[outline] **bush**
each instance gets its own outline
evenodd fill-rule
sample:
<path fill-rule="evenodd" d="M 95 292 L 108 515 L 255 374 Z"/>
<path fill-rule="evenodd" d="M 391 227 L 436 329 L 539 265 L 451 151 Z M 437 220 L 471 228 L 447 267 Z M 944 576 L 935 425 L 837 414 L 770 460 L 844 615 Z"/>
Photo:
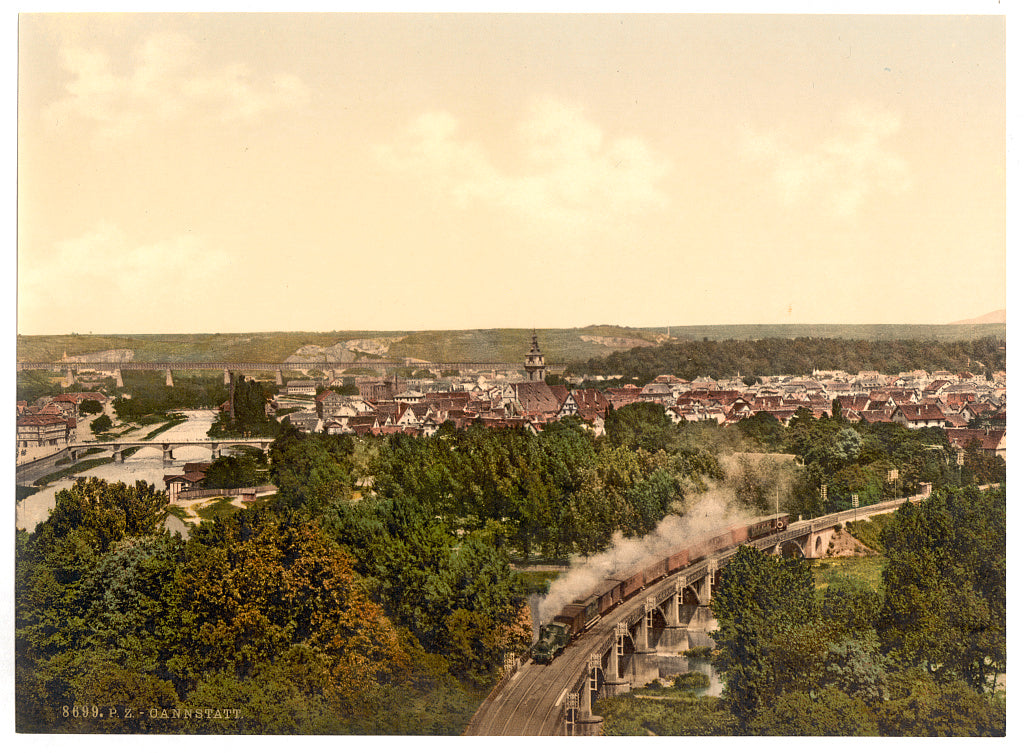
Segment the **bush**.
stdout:
<path fill-rule="evenodd" d="M 104 414 L 91 422 L 89 427 L 94 434 L 99 434 L 108 431 L 112 428 L 113 423 L 109 416 Z"/>
<path fill-rule="evenodd" d="M 710 678 L 703 673 L 694 671 L 676 676 L 673 682 L 673 688 L 678 689 L 693 689 L 710 687 Z"/>
<path fill-rule="evenodd" d="M 86 399 L 81 402 L 79 406 L 79 412 L 84 415 L 91 414 L 97 414 L 102 412 L 103 408 L 99 401 L 92 399 Z"/>

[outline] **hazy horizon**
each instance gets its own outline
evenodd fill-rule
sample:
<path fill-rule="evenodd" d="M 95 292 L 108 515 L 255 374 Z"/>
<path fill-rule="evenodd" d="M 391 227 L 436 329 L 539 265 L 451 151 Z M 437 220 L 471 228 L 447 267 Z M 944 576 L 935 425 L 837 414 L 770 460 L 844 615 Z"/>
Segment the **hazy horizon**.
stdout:
<path fill-rule="evenodd" d="M 1006 308 L 1006 18 L 999 15 L 85 14 L 21 14 L 19 17 L 17 332 L 24 336 L 78 333 L 151 334 L 581 328 L 597 322 L 636 328 L 765 324 L 947 324 Z"/>
<path fill-rule="evenodd" d="M 578 330 L 606 327 L 617 328 L 627 331 L 651 331 L 682 330 L 698 328 L 751 328 L 756 327 L 821 328 L 896 327 L 918 327 L 922 328 L 1006 325 L 1005 320 L 996 322 L 975 322 L 971 321 L 938 323 L 926 322 L 787 322 L 780 323 L 742 322 L 725 324 L 717 323 L 696 323 L 659 326 L 637 326 L 616 324 L 608 322 L 596 322 L 579 326 L 536 326 L 516 325 L 505 327 L 468 327 L 380 329 L 376 328 L 343 328 L 316 330 L 310 329 L 276 330 L 251 330 L 136 332 L 122 331 L 112 332 L 69 332 L 17 333 L 17 337 L 68 337 L 73 336 L 96 337 L 148 337 L 310 333 L 315 334 L 350 333 L 403 333 L 482 331 L 502 330 L 531 332 Z"/>

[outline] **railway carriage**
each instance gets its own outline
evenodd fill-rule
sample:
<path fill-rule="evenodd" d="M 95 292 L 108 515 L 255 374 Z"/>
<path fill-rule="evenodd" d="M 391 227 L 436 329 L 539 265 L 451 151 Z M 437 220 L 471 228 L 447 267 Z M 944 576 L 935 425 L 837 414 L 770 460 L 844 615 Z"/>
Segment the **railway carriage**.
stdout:
<path fill-rule="evenodd" d="M 651 585 L 667 575 L 668 571 L 667 563 L 669 558 L 660 558 L 648 564 L 643 571 L 644 583 L 645 587 Z"/>
<path fill-rule="evenodd" d="M 784 530 L 788 527 L 789 513 L 766 517 L 721 531 L 701 542 L 663 558 L 648 562 L 638 571 L 602 580 L 592 593 L 565 606 L 552 622 L 541 627 L 541 638 L 531 651 L 534 661 L 549 662 L 578 635 L 588 629 L 618 604 L 631 598 L 644 588 L 706 557 L 741 544 Z"/>
<path fill-rule="evenodd" d="M 669 556 L 667 559 L 668 564 L 667 569 L 669 573 L 673 573 L 689 565 L 690 561 L 690 549 L 684 549 Z"/>
<path fill-rule="evenodd" d="M 638 592 L 644 587 L 643 570 L 627 576 L 623 579 L 623 586 L 622 599 L 625 600 L 630 598 Z"/>
<path fill-rule="evenodd" d="M 618 579 L 610 578 L 603 580 L 596 590 L 599 592 L 599 602 L 598 607 L 599 611 L 602 615 L 608 612 L 614 606 L 622 601 L 623 585 L 623 581 Z"/>

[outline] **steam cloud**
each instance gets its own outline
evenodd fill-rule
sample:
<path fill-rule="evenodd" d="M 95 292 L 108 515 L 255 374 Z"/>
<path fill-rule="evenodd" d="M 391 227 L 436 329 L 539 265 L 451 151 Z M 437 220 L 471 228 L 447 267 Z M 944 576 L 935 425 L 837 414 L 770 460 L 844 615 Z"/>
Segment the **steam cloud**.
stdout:
<path fill-rule="evenodd" d="M 711 534 L 747 521 L 755 514 L 739 509 L 733 492 L 727 488 L 714 488 L 697 499 L 685 516 L 673 515 L 665 518 L 654 531 L 642 538 L 625 538 L 617 531 L 610 547 L 568 571 L 553 582 L 546 597 L 539 604 L 539 616 L 542 624 L 549 622 L 567 603 L 590 594 L 603 579 L 615 576 L 623 577 L 634 573 L 647 563 L 667 556 L 693 543 L 699 543 Z"/>

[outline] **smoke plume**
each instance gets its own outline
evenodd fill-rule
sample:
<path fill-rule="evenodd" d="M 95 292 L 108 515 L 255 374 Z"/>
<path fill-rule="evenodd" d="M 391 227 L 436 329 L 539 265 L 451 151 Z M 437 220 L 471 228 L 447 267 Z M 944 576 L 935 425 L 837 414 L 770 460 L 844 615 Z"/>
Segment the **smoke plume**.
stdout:
<path fill-rule="evenodd" d="M 712 534 L 749 520 L 755 514 L 738 508 L 733 490 L 726 488 L 714 488 L 696 499 L 685 515 L 672 515 L 664 519 L 653 532 L 641 538 L 625 538 L 617 531 L 609 548 L 603 552 L 590 557 L 556 579 L 551 585 L 548 593 L 539 606 L 540 623 L 548 623 L 567 603 L 590 594 L 603 579 L 613 577 L 623 578 L 636 572 L 648 563 L 667 556 L 693 543 L 700 543 Z"/>

